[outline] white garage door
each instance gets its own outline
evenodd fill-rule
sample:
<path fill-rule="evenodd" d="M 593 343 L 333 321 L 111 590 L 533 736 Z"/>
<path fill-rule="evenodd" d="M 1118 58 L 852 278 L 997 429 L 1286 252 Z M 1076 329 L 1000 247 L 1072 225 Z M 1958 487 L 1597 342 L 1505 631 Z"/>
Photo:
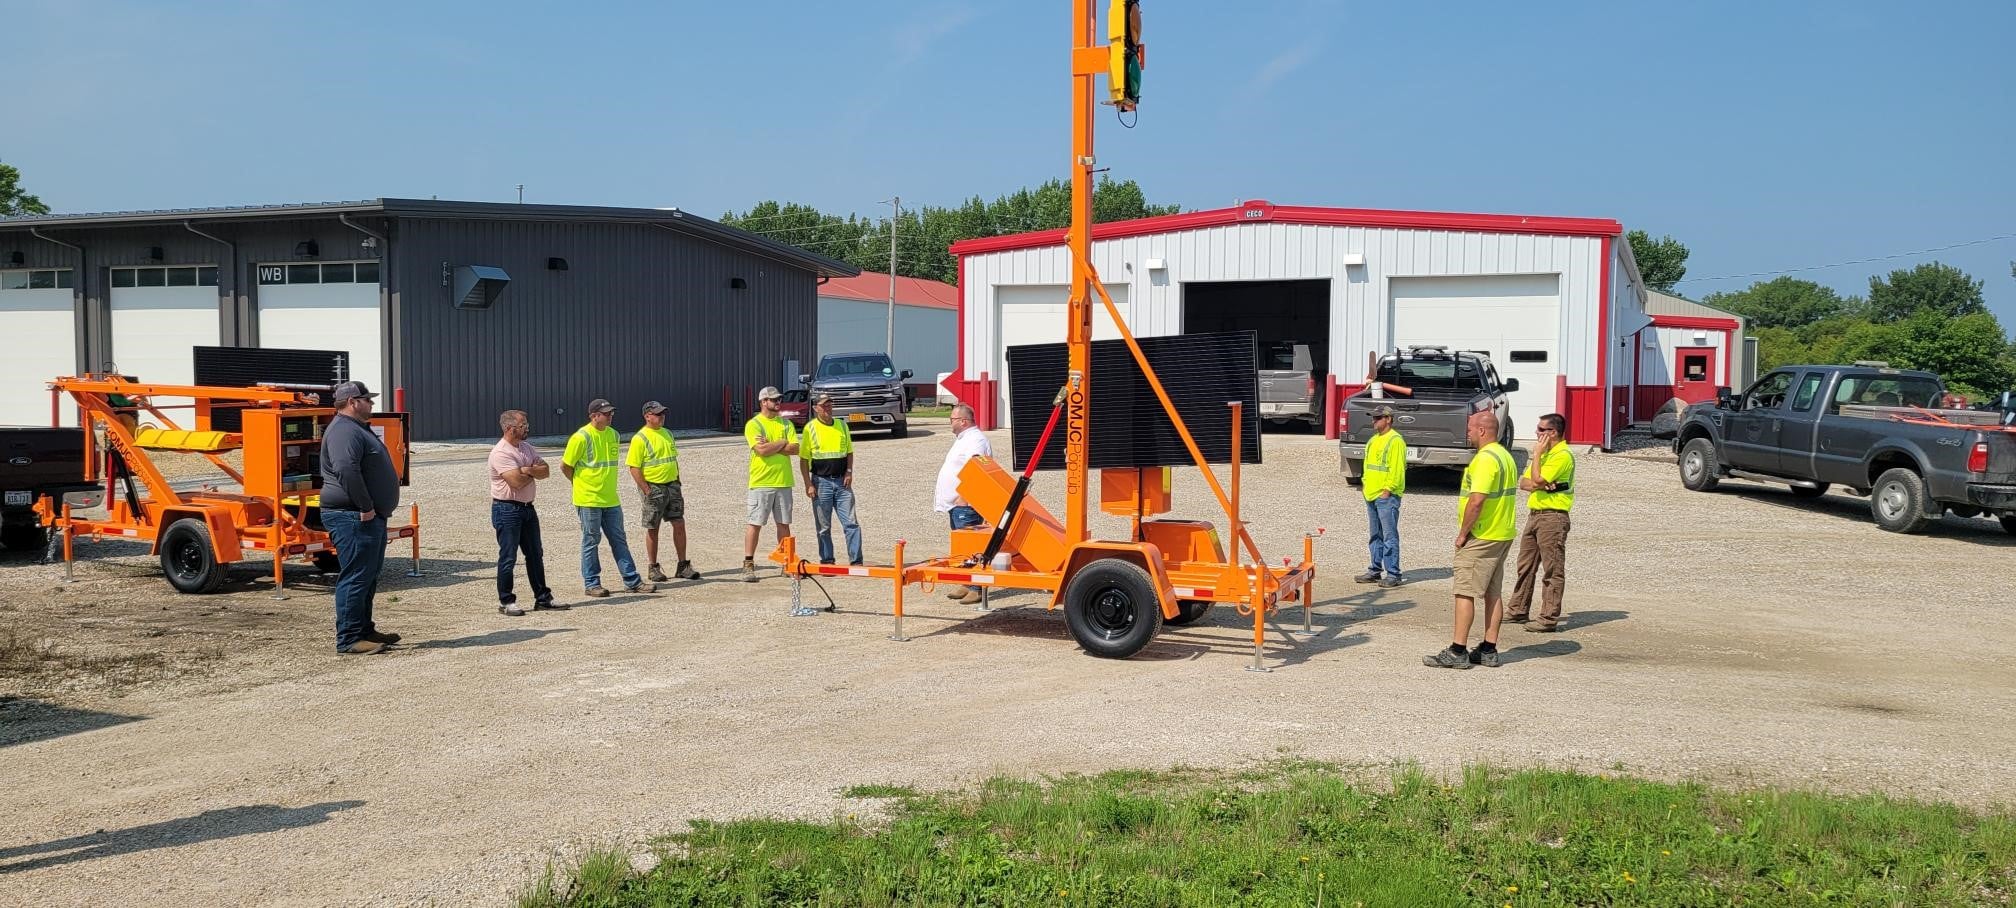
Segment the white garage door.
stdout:
<path fill-rule="evenodd" d="M 54 378 L 77 374 L 73 273 L 67 269 L 0 271 L 0 347 L 6 351 L 0 358 L 0 425 L 49 425 L 49 395 L 44 385 Z M 66 402 L 60 409 L 63 425 L 75 425 L 75 408 Z"/>
<path fill-rule="evenodd" d="M 111 360 L 120 373 L 148 383 L 185 385 L 194 383 L 192 347 L 220 344 L 220 305 L 215 267 L 207 266 L 111 268 L 110 312 Z M 194 425 L 193 410 L 166 410 L 163 415 L 185 429 Z M 188 398 L 161 398 L 154 401 L 157 406 L 177 407 L 194 403 Z M 141 422 L 154 422 L 144 414 Z"/>
<path fill-rule="evenodd" d="M 1518 378 L 1521 388 L 1511 396 L 1511 413 L 1517 438 L 1532 438 L 1538 418 L 1556 406 L 1557 377 L 1561 372 L 1558 274 L 1391 278 L 1389 283 L 1392 303 L 1392 331 L 1395 345 L 1402 348 L 1414 344 L 1444 345 L 1453 350 L 1487 352 L 1502 378 Z"/>
<path fill-rule="evenodd" d="M 258 341 L 260 347 L 343 351 L 349 354 L 349 376 L 370 386 L 374 392 L 386 393 L 381 354 L 379 271 L 378 262 L 265 265 L 258 266 Z M 382 405 L 390 408 L 389 398 L 382 398 Z"/>
<path fill-rule="evenodd" d="M 1028 286 L 996 286 L 995 291 L 999 345 L 993 375 L 1000 383 L 1000 410 L 1002 425 L 1010 425 L 1009 376 L 1006 351 L 1008 347 L 1033 344 L 1060 343 L 1066 340 L 1069 288 L 1064 285 L 1032 285 Z M 1093 326 L 1095 340 L 1117 339 L 1121 336 L 1101 303 L 1094 299 Z M 1124 314 L 1128 303 L 1128 286 L 1109 284 L 1106 288 L 1114 303 Z"/>

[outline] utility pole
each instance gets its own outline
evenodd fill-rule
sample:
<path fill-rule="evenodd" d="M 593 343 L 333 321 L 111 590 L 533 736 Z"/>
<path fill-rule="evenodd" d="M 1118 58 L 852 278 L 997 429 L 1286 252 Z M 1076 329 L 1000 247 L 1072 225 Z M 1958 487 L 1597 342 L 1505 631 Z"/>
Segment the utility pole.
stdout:
<path fill-rule="evenodd" d="M 888 200 L 892 207 L 890 252 L 888 269 L 889 277 L 888 304 L 885 332 L 885 353 L 893 358 L 893 331 L 895 312 L 897 249 L 897 224 L 900 217 L 900 195 Z"/>

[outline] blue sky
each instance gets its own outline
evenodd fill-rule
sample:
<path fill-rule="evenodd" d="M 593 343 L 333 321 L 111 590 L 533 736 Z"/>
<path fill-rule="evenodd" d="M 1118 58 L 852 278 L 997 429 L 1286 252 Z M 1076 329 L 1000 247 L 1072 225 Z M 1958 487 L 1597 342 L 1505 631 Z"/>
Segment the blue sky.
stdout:
<path fill-rule="evenodd" d="M 0 158 L 23 169 L 26 186 L 62 212 L 404 196 L 509 201 L 523 182 L 526 201 L 681 207 L 710 216 L 772 198 L 877 216 L 890 195 L 933 205 L 998 194 L 1063 174 L 1067 134 L 1066 2 L 663 3 L 155 3 L 13 0 L 0 59 Z M 1260 197 L 1281 203 L 1612 217 L 1689 244 L 1694 278 L 1765 272 L 1894 254 L 2016 233 L 2016 3 L 1453 3 L 1148 0 L 1145 105 L 1133 131 L 1101 118 L 1100 161 L 1159 200 L 1202 209 Z M 2016 328 L 2015 238 L 1946 252 L 1802 273 L 1847 292 L 1865 292 L 1868 274 L 1938 257 L 1981 278 L 2003 324 Z M 1745 279 L 1683 283 L 1688 296 L 1748 285 Z"/>

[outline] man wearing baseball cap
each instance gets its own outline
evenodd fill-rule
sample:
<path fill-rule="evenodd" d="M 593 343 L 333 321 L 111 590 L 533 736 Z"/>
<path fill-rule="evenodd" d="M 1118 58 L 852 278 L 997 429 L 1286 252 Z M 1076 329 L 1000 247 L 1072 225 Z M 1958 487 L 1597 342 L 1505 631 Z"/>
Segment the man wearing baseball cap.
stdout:
<path fill-rule="evenodd" d="M 687 542 L 683 499 L 676 441 L 664 425 L 665 406 L 656 400 L 643 405 L 644 427 L 634 434 L 629 443 L 625 463 L 644 503 L 643 524 L 647 534 L 648 580 L 665 583 L 669 578 L 659 565 L 659 530 L 662 523 L 670 521 L 678 561 L 673 575 L 681 579 L 697 579 L 701 576 L 690 564 L 686 557 Z"/>
<path fill-rule="evenodd" d="M 1367 442 L 1363 466 L 1362 489 L 1366 501 L 1369 530 L 1370 565 L 1367 571 L 1353 578 L 1360 583 L 1376 583 L 1383 588 L 1399 587 L 1404 581 L 1399 564 L 1401 502 L 1406 490 L 1406 460 L 1407 448 L 1404 438 L 1392 428 L 1395 414 L 1391 406 L 1380 405 L 1373 412 L 1374 436 Z"/>
<path fill-rule="evenodd" d="M 320 454 L 320 518 L 336 548 L 340 567 L 334 593 L 337 651 L 342 654 L 374 654 L 400 639 L 398 634 L 378 631 L 373 618 L 374 598 L 387 540 L 387 515 L 399 506 L 400 484 L 386 446 L 369 425 L 375 396 L 362 381 L 337 384 L 333 396 L 336 415 L 324 430 Z"/>
<path fill-rule="evenodd" d="M 791 534 L 792 486 L 791 456 L 799 453 L 798 436 L 792 424 L 779 416 L 778 403 L 782 395 L 775 386 L 765 386 L 758 395 L 761 412 L 745 423 L 745 438 L 750 450 L 743 580 L 757 582 L 754 556 L 761 529 L 765 523 L 775 522 L 778 543 Z"/>
<path fill-rule="evenodd" d="M 610 427 L 615 409 L 609 401 L 597 398 L 588 404 L 589 422 L 571 435 L 562 458 L 562 471 L 572 484 L 572 500 L 582 527 L 581 568 L 587 596 L 599 598 L 611 595 L 601 584 L 599 542 L 606 534 L 627 592 L 654 592 L 656 588 L 639 574 L 628 548 L 618 493 L 618 473 L 621 468 L 618 434 Z"/>

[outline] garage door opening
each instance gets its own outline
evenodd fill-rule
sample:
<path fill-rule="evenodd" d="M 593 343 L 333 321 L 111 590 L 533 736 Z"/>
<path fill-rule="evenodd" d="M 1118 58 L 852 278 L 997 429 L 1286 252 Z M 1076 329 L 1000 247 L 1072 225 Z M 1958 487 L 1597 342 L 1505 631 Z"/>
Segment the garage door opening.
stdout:
<path fill-rule="evenodd" d="M 1183 333 L 1253 331 L 1258 335 L 1261 375 L 1260 391 L 1263 426 L 1320 432 L 1329 372 L 1328 341 L 1330 336 L 1331 284 L 1329 280 L 1194 282 L 1182 285 Z M 1297 358 L 1297 346 L 1307 347 L 1307 359 Z"/>

